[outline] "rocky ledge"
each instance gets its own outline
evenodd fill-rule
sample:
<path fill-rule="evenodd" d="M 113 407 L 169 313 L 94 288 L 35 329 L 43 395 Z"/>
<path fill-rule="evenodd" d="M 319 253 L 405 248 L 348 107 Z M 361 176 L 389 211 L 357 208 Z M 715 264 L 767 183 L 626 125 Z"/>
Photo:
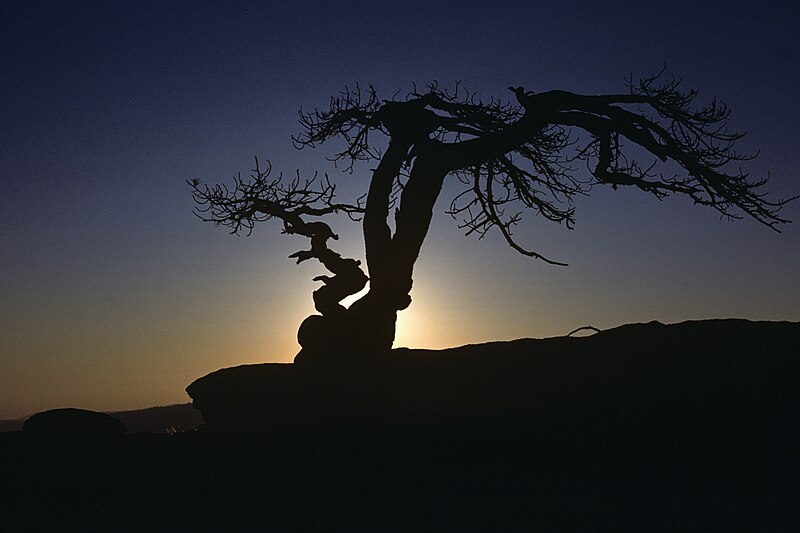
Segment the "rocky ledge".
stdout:
<path fill-rule="evenodd" d="M 382 424 L 438 424 L 504 420 L 523 425 L 557 423 L 636 427 L 659 421 L 659 431 L 690 432 L 703 428 L 737 427 L 751 422 L 759 426 L 784 423 L 787 415 L 800 407 L 797 393 L 799 382 L 800 322 L 764 322 L 730 319 L 685 322 L 668 326 L 657 322 L 627 325 L 583 337 L 564 337 L 496 342 L 442 350 L 397 349 L 368 365 L 317 366 L 313 364 L 256 364 L 218 370 L 193 382 L 186 390 L 212 430 L 268 432 Z"/>

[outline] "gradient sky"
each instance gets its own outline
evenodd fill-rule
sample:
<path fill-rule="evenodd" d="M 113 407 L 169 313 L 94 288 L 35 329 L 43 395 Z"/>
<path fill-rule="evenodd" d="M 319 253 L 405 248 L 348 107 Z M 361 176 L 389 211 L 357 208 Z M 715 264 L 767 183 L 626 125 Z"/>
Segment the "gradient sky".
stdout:
<path fill-rule="evenodd" d="M 15 418 L 54 407 L 118 410 L 189 401 L 183 389 L 192 380 L 221 367 L 260 362 L 291 361 L 297 350 L 296 327 L 313 310 L 311 278 L 324 272 L 319 264 L 294 265 L 287 255 L 308 245 L 306 239 L 281 236 L 278 224 L 262 224 L 251 237 L 237 237 L 194 218 L 186 178 L 216 182 L 250 170 L 254 156 L 271 159 L 276 170 L 328 171 L 344 196 L 366 190 L 368 166 L 343 175 L 324 159 L 330 149 L 296 151 L 290 146 L 299 107 L 325 106 L 329 95 L 352 83 L 374 83 L 385 98 L 413 83 L 460 81 L 483 96 L 511 97 L 505 87 L 516 84 L 537 91 L 559 88 L 583 93 L 624 92 L 624 78 L 658 71 L 664 63 L 705 97 L 719 96 L 733 108 L 732 128 L 749 131 L 741 147 L 761 154 L 745 168 L 755 175 L 772 174 L 768 189 L 775 199 L 800 193 L 797 166 L 800 8 L 794 3 L 563 1 L 547 2 L 249 2 L 4 2 L 0 12 L 0 348 L 0 418 Z M 563 335 L 580 326 L 611 327 L 630 322 L 732 317 L 800 321 L 800 201 L 782 211 L 795 222 L 778 234 L 751 220 L 730 222 L 677 196 L 661 202 L 636 191 L 597 189 L 577 202 L 577 228 L 571 232 L 533 216 L 514 235 L 548 256 L 571 264 L 558 268 L 515 254 L 495 232 L 481 241 L 464 237 L 446 213 L 448 186 L 417 266 L 412 306 L 401 315 L 396 346 L 437 348 L 490 340 Z M 358 225 L 334 218 L 344 255 L 363 257 Z"/>

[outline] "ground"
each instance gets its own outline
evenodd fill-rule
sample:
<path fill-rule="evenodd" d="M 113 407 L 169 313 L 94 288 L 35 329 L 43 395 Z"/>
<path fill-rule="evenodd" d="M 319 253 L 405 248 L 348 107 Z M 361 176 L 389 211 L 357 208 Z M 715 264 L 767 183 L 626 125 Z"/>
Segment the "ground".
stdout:
<path fill-rule="evenodd" d="M 131 433 L 113 436 L 36 435 L 19 432 L 0 433 L 3 522 L 29 529 L 103 526 L 121 530 L 159 529 L 172 530 L 468 530 L 790 530 L 798 526 L 798 408 L 800 323 L 729 321 L 702 321 L 666 326 L 656 323 L 625 326 L 589 337 L 512 341 L 437 351 L 395 351 L 389 360 L 359 370 L 301 369 L 286 365 L 257 365 L 220 371 L 199 380 L 188 389 L 210 422 L 198 430 L 173 434 Z"/>

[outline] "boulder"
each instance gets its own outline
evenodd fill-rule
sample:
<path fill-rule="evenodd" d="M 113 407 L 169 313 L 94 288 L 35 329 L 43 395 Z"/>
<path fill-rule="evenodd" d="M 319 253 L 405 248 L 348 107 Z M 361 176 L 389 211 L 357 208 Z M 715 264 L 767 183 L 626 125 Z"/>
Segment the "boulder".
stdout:
<path fill-rule="evenodd" d="M 128 431 L 125 425 L 115 418 L 107 414 L 88 410 L 73 408 L 59 408 L 38 413 L 27 419 L 23 426 L 23 430 L 30 433 L 104 434 L 122 434 Z"/>

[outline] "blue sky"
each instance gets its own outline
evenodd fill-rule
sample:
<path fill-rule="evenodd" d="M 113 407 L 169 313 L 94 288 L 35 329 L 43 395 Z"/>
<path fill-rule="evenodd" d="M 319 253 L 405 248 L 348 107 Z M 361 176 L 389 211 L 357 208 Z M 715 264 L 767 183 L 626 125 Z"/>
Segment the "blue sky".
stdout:
<path fill-rule="evenodd" d="M 345 85 L 373 83 L 385 98 L 413 83 L 460 81 L 483 96 L 511 97 L 505 87 L 519 84 L 536 91 L 558 88 L 586 93 L 622 92 L 626 76 L 648 75 L 665 65 L 704 97 L 718 96 L 733 108 L 732 128 L 749 131 L 741 148 L 761 153 L 745 168 L 754 175 L 772 175 L 768 190 L 775 199 L 800 193 L 796 152 L 800 54 L 795 32 L 800 25 L 800 9 L 793 3 L 733 4 L 726 2 L 583 2 L 135 2 L 6 2 L 1 12 L 0 147 L 0 418 L 11 418 L 54 407 L 124 409 L 187 401 L 183 388 L 195 378 L 222 366 L 293 359 L 296 327 L 313 309 L 311 294 L 319 265 L 296 266 L 286 257 L 307 243 L 280 234 L 277 225 L 263 224 L 247 239 L 195 219 L 186 178 L 216 182 L 250 170 L 254 156 L 271 159 L 276 171 L 328 171 L 345 197 L 366 190 L 369 165 L 344 175 L 327 161 L 328 147 L 296 152 L 291 145 L 299 107 L 320 107 Z M 447 186 L 416 270 L 413 306 L 401 314 L 397 345 L 441 347 L 500 339 L 562 335 L 580 326 L 610 327 L 628 322 L 729 317 L 800 321 L 800 205 L 791 203 L 782 214 L 795 221 L 777 234 L 751 220 L 729 222 L 678 197 L 659 202 L 635 191 L 597 189 L 577 202 L 577 226 L 572 232 L 533 217 L 516 234 L 545 255 L 570 263 L 563 269 L 514 254 L 495 233 L 481 241 L 464 237 L 444 211 L 455 189 Z M 335 218 L 343 254 L 363 257 L 358 226 Z"/>

